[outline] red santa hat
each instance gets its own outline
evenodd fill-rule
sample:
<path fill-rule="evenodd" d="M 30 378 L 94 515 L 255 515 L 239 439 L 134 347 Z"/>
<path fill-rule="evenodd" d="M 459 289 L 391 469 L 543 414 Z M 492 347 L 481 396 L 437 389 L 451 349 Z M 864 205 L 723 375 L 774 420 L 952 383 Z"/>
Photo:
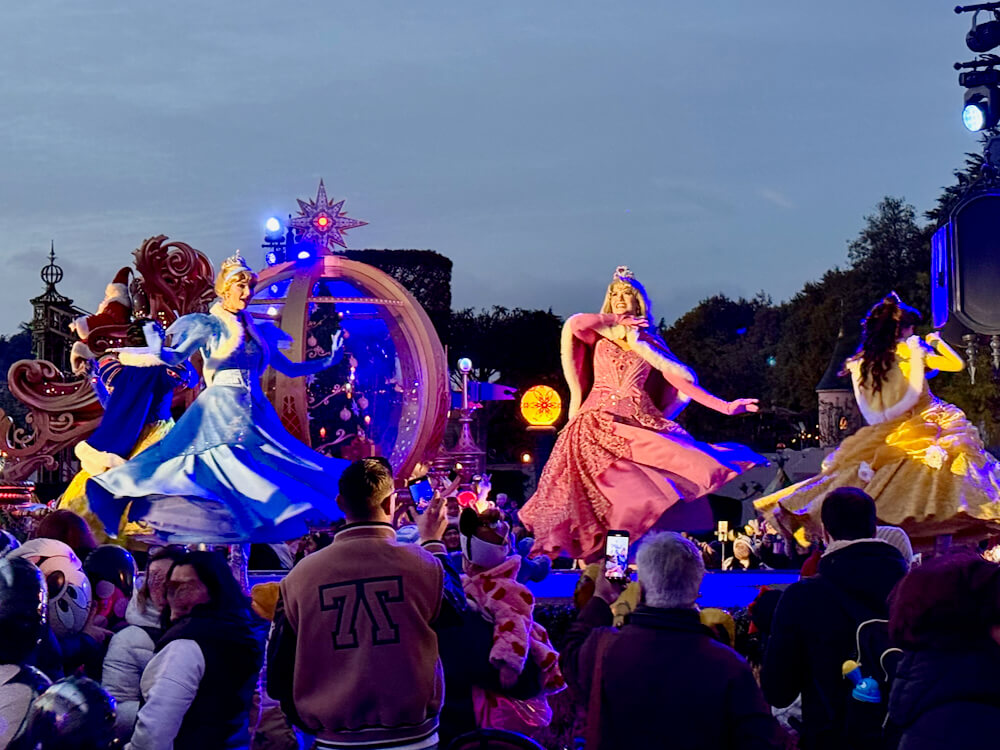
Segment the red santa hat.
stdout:
<path fill-rule="evenodd" d="M 78 318 L 70 326 L 77 334 L 82 341 L 86 342 L 90 332 L 99 327 L 120 325 L 125 327 L 130 321 L 132 305 L 128 290 L 128 278 L 131 273 L 131 268 L 123 267 L 117 272 L 112 281 L 105 289 L 105 297 L 99 306 L 96 314 Z"/>

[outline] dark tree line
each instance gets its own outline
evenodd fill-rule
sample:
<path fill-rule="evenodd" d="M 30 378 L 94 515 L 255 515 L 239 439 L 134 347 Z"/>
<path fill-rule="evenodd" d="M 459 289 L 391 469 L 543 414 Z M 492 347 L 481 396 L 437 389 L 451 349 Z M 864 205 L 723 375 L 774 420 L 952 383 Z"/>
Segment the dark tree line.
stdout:
<path fill-rule="evenodd" d="M 24 323 L 17 333 L 7 336 L 0 336 L 0 407 L 6 414 L 14 417 L 18 422 L 23 423 L 24 418 L 27 414 L 27 408 L 10 394 L 7 385 L 7 374 L 10 367 L 16 361 L 31 358 L 31 332 Z"/>
<path fill-rule="evenodd" d="M 694 366 L 704 386 L 723 397 L 757 396 L 765 407 L 763 415 L 733 420 L 701 408 L 689 408 L 681 419 L 694 434 L 715 440 L 743 440 L 762 450 L 773 450 L 777 442 L 788 442 L 799 433 L 800 423 L 813 435 L 817 408 L 816 386 L 830 362 L 841 327 L 853 347 L 860 335 L 860 322 L 868 308 L 889 292 L 896 290 L 904 300 L 924 311 L 929 308 L 930 227 L 919 226 L 914 208 L 900 198 L 885 197 L 865 220 L 859 236 L 847 244 L 847 267 L 830 269 L 819 281 L 809 282 L 791 299 L 776 306 L 763 292 L 752 300 L 731 300 L 722 295 L 706 299 L 663 331 L 664 338 L 679 357 Z"/>
<path fill-rule="evenodd" d="M 707 298 L 669 325 L 661 320 L 660 331 L 675 353 L 695 369 L 705 387 L 722 397 L 759 396 L 765 413 L 731 419 L 697 406 L 687 408 L 679 420 L 698 438 L 714 441 L 739 441 L 768 452 L 816 423 L 817 400 L 815 387 L 830 363 L 840 328 L 853 346 L 857 343 L 864 313 L 889 291 L 896 290 L 905 301 L 929 315 L 930 238 L 965 192 L 980 176 L 982 157 L 968 153 L 964 166 L 954 172 L 955 183 L 942 189 L 936 205 L 919 221 L 914 207 L 897 197 L 885 197 L 864 220 L 858 235 L 847 243 L 845 267 L 828 270 L 819 280 L 806 283 L 794 297 L 777 305 L 764 291 L 749 300 L 718 295 Z M 450 261 L 434 252 L 350 251 L 351 258 L 376 265 L 400 280 L 424 305 L 448 349 L 449 366 L 454 370 L 459 357 L 469 357 L 474 365 L 473 378 L 485 382 L 497 382 L 523 390 L 535 384 L 548 384 L 568 398 L 559 358 L 561 319 L 551 311 L 496 308 L 450 310 Z M 977 366 L 979 376 L 973 386 L 967 374 L 945 375 L 933 383 L 934 392 L 964 409 L 972 421 L 983 429 L 987 444 L 1000 443 L 1000 392 L 991 376 L 988 347 L 982 348 Z M 488 439 L 492 462 L 513 462 L 531 443 L 514 401 L 486 403 L 480 423 Z M 0 379 L 14 360 L 30 356 L 30 335 L 25 331 L 0 339 Z M 21 416 L 24 409 L 0 387 L 0 409 Z"/>
<path fill-rule="evenodd" d="M 670 325 L 661 320 L 661 333 L 674 352 L 696 370 L 704 386 L 723 397 L 759 396 L 765 413 L 732 419 L 693 405 L 679 419 L 698 438 L 715 441 L 741 441 L 766 452 L 800 435 L 800 424 L 814 434 L 817 414 L 816 386 L 831 361 L 841 327 L 852 350 L 860 338 L 860 322 L 869 308 L 890 291 L 897 291 L 905 301 L 921 310 L 927 318 L 921 334 L 930 330 L 930 238 L 980 172 L 982 157 L 970 153 L 963 168 L 955 171 L 955 183 L 943 189 L 935 207 L 919 220 L 915 208 L 900 197 L 884 197 L 864 220 L 857 236 L 847 242 L 845 266 L 828 270 L 820 280 L 808 282 L 793 298 L 776 305 L 764 291 L 749 300 L 718 295 L 705 299 Z M 550 312 L 497 309 L 486 311 L 463 310 L 452 315 L 451 364 L 460 356 L 469 356 L 484 370 L 476 374 L 518 387 L 545 382 L 566 393 L 558 358 L 559 320 Z M 980 351 L 976 384 L 971 384 L 967 373 L 944 375 L 932 383 L 934 392 L 964 409 L 989 445 L 1000 441 L 1000 391 L 991 376 L 988 351 Z M 492 451 L 516 451 L 524 427 L 509 404 L 486 411 Z"/>

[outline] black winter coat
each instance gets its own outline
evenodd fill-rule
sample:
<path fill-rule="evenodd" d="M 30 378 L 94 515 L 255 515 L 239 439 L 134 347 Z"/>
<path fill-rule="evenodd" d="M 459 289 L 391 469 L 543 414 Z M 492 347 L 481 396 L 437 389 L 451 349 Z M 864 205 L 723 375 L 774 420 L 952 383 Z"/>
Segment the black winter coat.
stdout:
<path fill-rule="evenodd" d="M 727 749 L 760 750 L 785 747 L 782 732 L 764 699 L 748 665 L 736 652 L 714 639 L 694 609 L 661 609 L 639 606 L 606 648 L 601 669 L 600 749 L 615 750 L 626 748 L 668 748 L 675 750 Z M 578 692 L 583 705 L 588 706 L 599 640 L 611 634 L 612 615 L 608 604 L 595 596 L 583 609 L 569 631 L 561 661 L 564 674 Z"/>
<path fill-rule="evenodd" d="M 514 687 L 506 691 L 501 685 L 498 670 L 488 659 L 493 645 L 494 625 L 473 609 L 467 608 L 457 613 L 458 617 L 446 626 L 437 628 L 439 652 L 443 667 L 445 682 L 445 699 L 441 712 L 438 732 L 441 747 L 445 747 L 457 736 L 477 729 L 473 697 L 474 687 L 520 699 L 532 698 L 541 692 L 541 672 L 532 659 L 528 659 Z"/>
<path fill-rule="evenodd" d="M 899 551 L 890 544 L 875 539 L 859 541 L 826 554 L 820 559 L 817 576 L 796 582 L 787 588 L 777 605 L 761 671 L 761 686 L 768 702 L 777 707 L 788 706 L 801 693 L 803 725 L 799 746 L 804 750 L 840 749 L 851 746 L 844 734 L 849 686 L 842 673 L 843 662 L 855 656 L 857 627 L 863 620 L 888 617 L 887 599 L 894 586 L 906 574 L 906 566 Z"/>
<path fill-rule="evenodd" d="M 1000 715 L 1000 645 L 991 642 L 961 651 L 929 650 L 905 653 L 899 665 L 890 695 L 889 711 L 891 722 L 903 731 L 899 750 L 957 750 L 961 748 L 989 747 L 995 744 Z"/>
<path fill-rule="evenodd" d="M 224 612 L 197 606 L 191 615 L 174 623 L 156 644 L 156 653 L 160 652 L 172 641 L 185 639 L 197 642 L 205 661 L 205 670 L 194 700 L 187 710 L 173 746 L 182 750 L 216 750 L 239 745 L 243 739 L 250 740 L 247 731 L 250 705 L 263 659 L 263 634 L 256 629 L 257 623 L 248 612 Z"/>

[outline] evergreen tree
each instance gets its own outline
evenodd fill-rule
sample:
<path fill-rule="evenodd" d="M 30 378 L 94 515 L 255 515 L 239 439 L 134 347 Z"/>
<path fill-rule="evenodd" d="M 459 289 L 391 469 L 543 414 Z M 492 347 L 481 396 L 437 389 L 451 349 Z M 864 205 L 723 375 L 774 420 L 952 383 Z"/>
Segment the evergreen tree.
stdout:
<path fill-rule="evenodd" d="M 17 333 L 7 336 L 0 336 L 0 408 L 8 415 L 14 417 L 16 422 L 22 423 L 27 413 L 27 408 L 19 401 L 12 396 L 7 386 L 7 374 L 12 364 L 19 360 L 32 358 L 31 347 L 31 332 L 27 325 L 22 323 L 20 329 Z"/>

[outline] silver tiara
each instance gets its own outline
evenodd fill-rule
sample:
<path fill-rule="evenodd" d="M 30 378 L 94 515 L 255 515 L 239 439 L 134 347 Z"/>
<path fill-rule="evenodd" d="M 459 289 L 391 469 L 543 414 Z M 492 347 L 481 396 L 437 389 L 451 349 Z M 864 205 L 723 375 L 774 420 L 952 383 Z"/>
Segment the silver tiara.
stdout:
<path fill-rule="evenodd" d="M 221 272 L 224 280 L 227 280 L 237 274 L 243 272 L 254 273 L 250 267 L 237 249 L 235 254 L 225 259 L 221 265 Z"/>
<path fill-rule="evenodd" d="M 634 273 L 625 265 L 620 265 L 615 270 L 613 277 L 613 281 L 624 281 L 630 279 L 635 279 Z"/>

